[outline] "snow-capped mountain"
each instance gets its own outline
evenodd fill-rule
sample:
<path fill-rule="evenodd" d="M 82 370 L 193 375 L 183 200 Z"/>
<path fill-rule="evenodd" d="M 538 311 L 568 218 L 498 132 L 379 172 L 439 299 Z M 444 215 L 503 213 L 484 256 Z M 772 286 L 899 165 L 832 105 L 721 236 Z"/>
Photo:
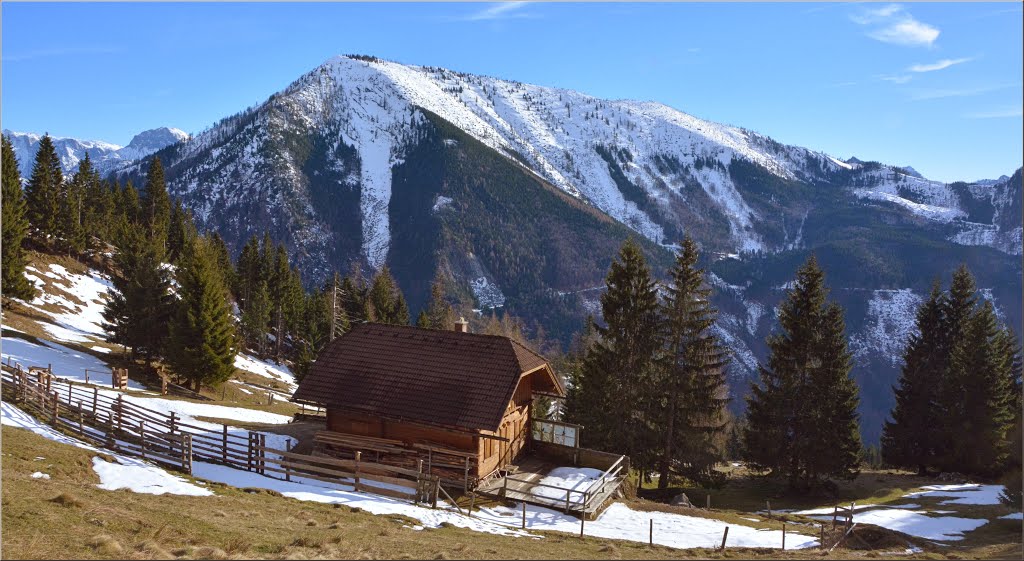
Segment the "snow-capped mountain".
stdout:
<path fill-rule="evenodd" d="M 178 129 L 166 127 L 141 132 L 133 138 L 128 146 L 122 147 L 118 145 L 102 141 L 57 137 L 51 137 L 65 174 L 70 174 L 77 170 L 80 161 L 87 152 L 99 171 L 109 171 L 120 165 L 149 155 L 171 144 L 187 139 L 189 135 Z M 23 178 L 29 178 L 42 135 L 4 130 L 3 134 L 10 137 L 19 163 L 19 170 Z"/>
<path fill-rule="evenodd" d="M 1021 173 L 992 184 L 927 181 L 911 168 L 834 157 L 811 149 L 784 145 L 753 131 L 709 122 L 658 103 L 602 100 L 579 92 L 358 56 L 333 57 L 260 105 L 225 119 L 195 137 L 160 150 L 172 194 L 183 199 L 204 228 L 215 230 L 237 251 L 249 237 L 267 231 L 293 249 L 310 285 L 319 282 L 334 270 L 389 265 L 415 310 L 427 299 L 429 280 L 440 270 L 460 297 L 478 308 L 503 307 L 565 340 L 595 310 L 608 264 L 625 237 L 638 237 L 658 277 L 671 265 L 671 248 L 684 234 L 695 237 L 706 255 L 721 257 L 705 265 L 715 274 L 721 333 L 736 354 L 733 369 L 735 394 L 742 395 L 765 352 L 764 339 L 775 324 L 774 310 L 799 264 L 813 251 L 824 266 L 834 297 L 846 307 L 848 331 L 857 357 L 867 438 L 873 439 L 889 406 L 901 341 L 913 325 L 911 309 L 935 278 L 946 278 L 959 262 L 967 262 L 1013 325 L 1020 326 Z M 146 159 L 115 170 L 140 185 Z"/>

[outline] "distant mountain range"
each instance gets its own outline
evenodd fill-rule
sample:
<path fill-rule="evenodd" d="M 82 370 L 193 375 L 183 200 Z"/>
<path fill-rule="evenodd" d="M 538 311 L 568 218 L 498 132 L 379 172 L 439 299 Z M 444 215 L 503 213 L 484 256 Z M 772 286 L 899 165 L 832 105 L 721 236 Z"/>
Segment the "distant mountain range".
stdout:
<path fill-rule="evenodd" d="M 162 127 L 137 134 L 126 147 L 102 141 L 57 137 L 51 137 L 65 174 L 70 174 L 77 170 L 79 163 L 87 152 L 99 171 L 109 171 L 120 165 L 145 157 L 171 144 L 188 139 L 190 135 L 178 129 L 166 127 Z M 41 134 L 16 132 L 4 129 L 3 134 L 11 137 L 19 162 L 20 173 L 24 179 L 30 176 Z"/>
<path fill-rule="evenodd" d="M 735 353 L 731 374 L 736 409 L 766 352 L 764 339 L 776 325 L 775 308 L 799 264 L 813 251 L 824 267 L 833 297 L 843 304 L 861 390 L 864 438 L 875 442 L 890 405 L 902 347 L 913 326 L 915 309 L 935 277 L 945 279 L 960 262 L 967 262 L 1007 323 L 1021 328 L 1021 169 L 996 181 L 945 183 L 925 179 L 910 167 L 838 158 L 811 149 L 785 145 L 750 130 L 705 121 L 659 103 L 603 100 L 575 91 L 386 61 L 366 56 L 340 56 L 329 60 L 257 106 L 226 118 L 200 134 L 160 149 L 172 194 L 183 199 L 204 228 L 218 231 L 236 252 L 249 236 L 267 231 L 293 249 L 310 285 L 324 280 L 332 270 L 389 265 L 416 311 L 429 297 L 429 281 L 440 269 L 457 298 L 481 310 L 501 306 L 565 342 L 590 313 L 597 315 L 604 275 L 621 242 L 629 236 L 639 239 L 658 277 L 665 277 L 675 242 L 688 233 L 702 245 L 721 313 L 719 332 Z M 147 158 L 115 164 L 110 173 L 140 182 Z"/>

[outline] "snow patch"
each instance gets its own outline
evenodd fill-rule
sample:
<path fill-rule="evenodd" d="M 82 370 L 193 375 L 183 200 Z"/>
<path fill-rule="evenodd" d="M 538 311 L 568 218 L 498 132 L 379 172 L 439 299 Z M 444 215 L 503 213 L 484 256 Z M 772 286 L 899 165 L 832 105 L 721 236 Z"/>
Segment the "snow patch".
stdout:
<path fill-rule="evenodd" d="M 51 479 L 51 476 L 48 474 L 40 472 L 36 472 L 32 473 L 30 477 L 34 479 L 49 480 Z"/>
<path fill-rule="evenodd" d="M 213 492 L 198 486 L 181 477 L 175 476 L 153 465 L 131 458 L 120 458 L 118 463 L 108 462 L 98 457 L 93 457 L 93 468 L 102 481 L 96 487 L 106 490 L 114 490 L 125 489 L 138 493 L 158 495 L 168 494 L 194 496 L 212 496 Z"/>

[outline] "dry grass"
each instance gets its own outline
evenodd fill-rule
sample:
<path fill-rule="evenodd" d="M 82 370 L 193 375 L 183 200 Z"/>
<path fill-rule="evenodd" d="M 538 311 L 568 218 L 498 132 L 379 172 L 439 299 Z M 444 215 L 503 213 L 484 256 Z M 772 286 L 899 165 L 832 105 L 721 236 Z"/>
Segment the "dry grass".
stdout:
<path fill-rule="evenodd" d="M 332 558 L 489 559 L 511 558 L 608 559 L 752 558 L 822 559 L 821 550 L 783 552 L 769 549 L 679 550 L 639 543 L 539 532 L 543 539 L 512 538 L 475 532 L 451 526 L 414 532 L 401 527 L 415 522 L 399 516 L 375 516 L 348 506 L 302 502 L 253 489 L 247 491 L 211 483 L 217 497 L 152 496 L 123 491 L 108 492 L 95 488 L 98 478 L 90 467 L 93 453 L 46 440 L 25 430 L 3 427 L 3 552 L 7 558 L 221 558 L 328 559 Z M 960 541 L 941 548 L 933 547 L 911 558 L 946 558 L 950 554 L 966 558 L 1021 558 L 1020 522 L 995 520 Z M 898 490 L 914 486 L 895 474 L 881 474 L 860 485 L 867 496 L 900 496 Z M 763 482 L 756 481 L 717 491 L 719 498 L 730 495 L 736 504 L 760 502 Z M 885 550 L 861 551 L 838 549 L 826 557 L 908 558 L 898 548 Z M 714 512 L 688 511 L 684 514 L 711 516 L 729 521 L 743 513 L 740 509 Z M 992 508 L 958 505 L 966 515 L 995 517 Z M 40 467 L 37 456 L 45 456 L 46 470 L 53 478 L 44 482 L 28 477 Z M 636 499 L 629 504 L 635 508 L 682 510 Z"/>

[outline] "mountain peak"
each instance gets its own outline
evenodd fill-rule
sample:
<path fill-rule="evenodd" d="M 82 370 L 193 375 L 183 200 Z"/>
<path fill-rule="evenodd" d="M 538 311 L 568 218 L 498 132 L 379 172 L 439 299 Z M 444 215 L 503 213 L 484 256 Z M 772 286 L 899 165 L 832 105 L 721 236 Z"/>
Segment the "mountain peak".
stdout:
<path fill-rule="evenodd" d="M 126 159 L 135 159 L 186 139 L 190 136 L 180 129 L 169 127 L 160 127 L 141 132 L 134 136 L 124 150 L 132 154 L 138 153 L 140 156 L 131 157 L 128 153 L 124 155 Z"/>

